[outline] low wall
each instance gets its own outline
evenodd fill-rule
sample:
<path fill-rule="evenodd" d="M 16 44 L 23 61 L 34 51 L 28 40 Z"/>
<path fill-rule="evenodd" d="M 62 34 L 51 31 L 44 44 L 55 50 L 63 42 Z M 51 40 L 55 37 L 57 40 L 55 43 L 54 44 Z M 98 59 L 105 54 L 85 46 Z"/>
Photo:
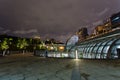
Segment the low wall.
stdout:
<path fill-rule="evenodd" d="M 63 52 L 58 52 L 48 51 L 46 55 L 46 51 L 39 50 L 35 50 L 34 53 L 35 56 L 39 56 L 44 57 L 47 55 L 47 57 L 69 57 L 68 54 L 69 53 Z"/>

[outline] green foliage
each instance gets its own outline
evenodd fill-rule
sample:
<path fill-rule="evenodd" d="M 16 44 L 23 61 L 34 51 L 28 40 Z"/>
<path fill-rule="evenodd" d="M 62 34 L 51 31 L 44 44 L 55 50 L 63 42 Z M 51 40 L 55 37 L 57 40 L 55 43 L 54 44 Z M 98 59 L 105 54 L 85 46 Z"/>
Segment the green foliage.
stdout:
<path fill-rule="evenodd" d="M 27 49 L 25 48 L 29 45 L 26 39 L 24 38 L 25 39 L 20 39 L 19 37 L 17 44 L 17 48 L 22 49 Z"/>
<path fill-rule="evenodd" d="M 8 40 L 8 44 L 11 45 L 13 40 L 14 39 L 10 38 Z"/>
<path fill-rule="evenodd" d="M 41 44 L 37 44 L 36 49 L 41 50 L 45 50 L 46 48 L 46 46 L 44 42 L 41 42 Z"/>
<path fill-rule="evenodd" d="M 30 40 L 29 38 L 29 42 L 31 45 L 33 40 L 31 38 Z"/>
<path fill-rule="evenodd" d="M 0 46 L 1 50 L 5 50 L 9 48 L 9 39 L 8 38 L 4 38 L 2 42 L 1 41 Z"/>

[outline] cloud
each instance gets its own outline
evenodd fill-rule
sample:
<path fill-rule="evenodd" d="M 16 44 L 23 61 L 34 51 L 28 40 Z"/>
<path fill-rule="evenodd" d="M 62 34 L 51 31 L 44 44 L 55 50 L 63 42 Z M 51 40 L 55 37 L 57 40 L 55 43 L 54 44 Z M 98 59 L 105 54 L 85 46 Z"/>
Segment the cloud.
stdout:
<path fill-rule="evenodd" d="M 38 33 L 37 29 L 32 29 L 28 30 L 19 30 L 12 32 L 15 34 L 25 34 L 34 33 Z"/>
<path fill-rule="evenodd" d="M 6 33 L 10 32 L 10 30 L 5 30 L 1 33 L 7 34 Z"/>
<path fill-rule="evenodd" d="M 67 37 L 69 33 L 74 34 L 74 32 L 81 28 L 83 24 L 84 25 L 93 25 L 91 26 L 85 26 L 90 29 L 88 31 L 92 29 L 91 27 L 95 27 L 97 25 L 101 24 L 102 20 L 109 16 L 113 13 L 120 10 L 119 5 L 120 7 L 120 0 L 97 0 L 0 0 L 0 26 L 4 26 L 5 27 L 1 28 L 0 27 L 0 31 L 5 31 L 6 33 L 8 33 L 16 36 L 29 36 L 31 37 L 33 35 L 41 35 L 41 37 L 45 37 L 47 33 L 48 35 L 49 33 L 48 37 L 58 38 L 63 40 Z M 4 30 L 9 30 L 11 31 L 7 31 Z M 5 26 L 3 25 L 7 25 Z M 3 29 L 4 28 L 6 29 Z M 65 34 L 62 34 L 63 33 Z M 54 34 L 56 35 L 53 35 Z"/>
<path fill-rule="evenodd" d="M 73 37 L 73 33 L 64 35 L 56 36 L 56 39 L 59 40 L 63 41 L 65 43 L 72 35 Z"/>
<path fill-rule="evenodd" d="M 98 16 L 102 16 L 103 15 L 109 11 L 109 8 L 105 8 L 104 10 L 99 13 L 98 12 Z"/>
<path fill-rule="evenodd" d="M 0 27 L 0 33 L 3 34 L 9 33 L 11 31 L 8 29 L 6 29 L 2 27 Z"/>
<path fill-rule="evenodd" d="M 32 37 L 38 36 L 43 40 L 54 38 L 55 40 L 60 41 L 65 43 L 70 37 L 74 35 L 74 33 L 70 33 L 66 34 L 58 34 L 60 35 L 56 34 L 44 34 L 44 36 L 36 35 L 35 35 Z"/>
<path fill-rule="evenodd" d="M 101 20 L 97 21 L 92 23 L 94 27 L 95 26 L 102 24 L 104 22 Z"/>

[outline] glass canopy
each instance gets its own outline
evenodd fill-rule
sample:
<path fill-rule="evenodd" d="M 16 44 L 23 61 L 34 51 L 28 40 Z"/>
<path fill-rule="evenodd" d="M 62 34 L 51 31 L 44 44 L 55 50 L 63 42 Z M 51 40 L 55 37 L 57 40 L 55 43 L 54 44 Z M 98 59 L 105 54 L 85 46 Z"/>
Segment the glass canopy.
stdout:
<path fill-rule="evenodd" d="M 120 47 L 120 36 L 115 37 L 117 36 L 113 37 L 104 38 L 100 39 L 102 38 L 98 39 L 90 40 L 79 42 L 79 43 L 75 45 L 76 46 L 72 48 L 71 51 L 73 54 L 75 50 L 78 50 L 78 54 L 81 56 L 82 54 L 82 58 L 97 59 L 108 59 L 106 58 L 112 59 L 119 58 L 120 56 L 120 51 L 119 53 Z"/>

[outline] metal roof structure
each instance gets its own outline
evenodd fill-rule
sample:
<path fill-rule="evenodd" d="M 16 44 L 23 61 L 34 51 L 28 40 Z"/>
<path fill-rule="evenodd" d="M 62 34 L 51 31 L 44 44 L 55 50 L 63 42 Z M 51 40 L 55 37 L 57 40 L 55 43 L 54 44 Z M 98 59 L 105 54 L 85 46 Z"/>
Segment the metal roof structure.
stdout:
<path fill-rule="evenodd" d="M 78 57 L 81 58 L 96 59 L 115 59 L 120 58 L 120 29 L 118 29 L 113 31 L 112 31 L 108 33 L 98 36 L 94 38 L 88 39 L 84 41 L 78 42 L 70 51 L 70 55 L 71 57 L 75 57 L 75 53 L 77 49 Z"/>

